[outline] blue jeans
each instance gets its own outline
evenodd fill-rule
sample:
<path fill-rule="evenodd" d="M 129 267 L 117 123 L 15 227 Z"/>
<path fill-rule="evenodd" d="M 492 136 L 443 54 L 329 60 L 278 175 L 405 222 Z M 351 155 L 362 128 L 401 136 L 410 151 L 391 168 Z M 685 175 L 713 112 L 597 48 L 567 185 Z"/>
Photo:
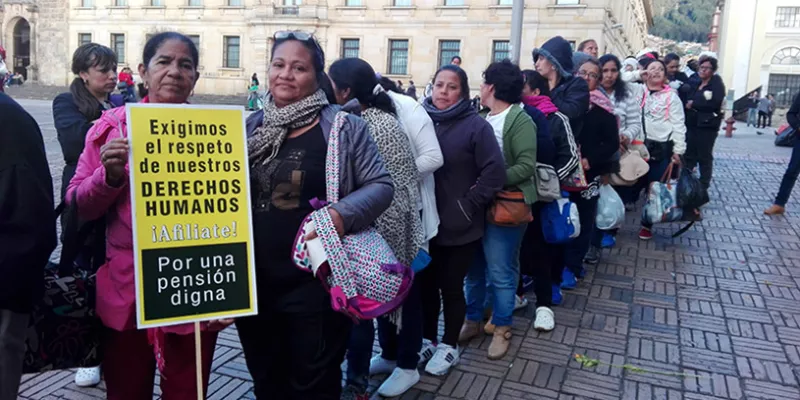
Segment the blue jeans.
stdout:
<path fill-rule="evenodd" d="M 397 326 L 390 322 L 387 317 L 378 318 L 378 334 L 382 357 L 387 360 L 397 361 L 397 366 L 402 369 L 416 369 L 419 361 L 419 353 L 422 343 L 422 308 L 420 284 L 415 280 L 402 307 L 402 329 L 397 334 Z M 353 328 L 350 339 L 346 358 L 348 362 L 347 377 L 347 383 L 366 389 L 368 383 L 369 367 L 372 354 L 374 338 L 374 329 L 373 320 L 362 321 Z"/>
<path fill-rule="evenodd" d="M 779 191 L 775 200 L 775 204 L 781 206 L 785 206 L 788 201 L 796 181 L 800 172 L 800 140 L 796 140 L 794 145 L 791 158 L 789 164 L 781 182 Z"/>
<path fill-rule="evenodd" d="M 520 272 L 519 258 L 520 248 L 527 224 L 514 227 L 507 227 L 495 225 L 487 222 L 482 243 L 468 271 L 465 282 L 465 290 L 467 305 L 467 320 L 474 321 L 482 320 L 487 301 L 493 305 L 493 312 L 492 323 L 498 326 L 511 326 L 514 308 L 516 291 Z M 491 293 L 487 300 L 487 289 Z"/>
<path fill-rule="evenodd" d="M 750 125 L 757 126 L 758 122 L 758 110 L 755 108 L 749 108 L 748 111 L 747 125 L 749 126 Z"/>

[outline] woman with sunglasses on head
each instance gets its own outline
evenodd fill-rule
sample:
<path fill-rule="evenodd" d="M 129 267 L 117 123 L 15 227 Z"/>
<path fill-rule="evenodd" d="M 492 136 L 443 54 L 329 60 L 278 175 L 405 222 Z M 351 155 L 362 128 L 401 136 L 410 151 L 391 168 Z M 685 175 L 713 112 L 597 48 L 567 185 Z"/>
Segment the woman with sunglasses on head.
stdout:
<path fill-rule="evenodd" d="M 66 200 L 76 206 L 80 217 L 85 220 L 94 220 L 107 215 L 106 242 L 106 263 L 97 271 L 97 297 L 96 312 L 107 329 L 105 334 L 103 367 L 108 399 L 148 399 L 153 397 L 154 376 L 157 366 L 161 374 L 160 386 L 163 399 L 197 399 L 194 329 L 193 323 L 142 330 L 136 328 L 136 299 L 134 277 L 134 263 L 130 192 L 128 184 L 128 147 L 126 110 L 124 106 L 105 111 L 87 133 L 85 147 L 67 191 Z M 192 40 L 186 36 L 175 32 L 164 32 L 151 37 L 145 45 L 138 72 L 149 88 L 149 96 L 141 100 L 145 103 L 186 104 L 199 76 L 198 69 L 199 53 Z M 218 331 L 231 323 L 231 319 L 202 324 L 201 342 L 202 354 L 203 388 L 207 387 Z"/>
<path fill-rule="evenodd" d="M 419 210 L 420 196 L 418 185 L 420 174 L 415 163 L 410 140 L 403 130 L 397 118 L 397 112 L 392 100 L 380 84 L 373 69 L 366 61 L 356 58 L 346 58 L 333 63 L 328 71 L 338 102 L 343 105 L 345 110 L 360 116 L 365 120 L 394 183 L 394 198 L 391 205 L 375 222 L 376 229 L 387 242 L 400 262 L 405 265 L 410 265 L 423 246 L 424 236 Z M 370 374 L 392 373 L 379 392 L 382 396 L 393 397 L 402 394 L 419 381 L 419 373 L 416 368 L 422 339 L 421 312 L 418 290 L 413 285 L 402 307 L 402 320 L 399 324 L 391 323 L 388 316 L 378 318 L 378 328 L 382 343 L 386 346 L 383 353 L 370 363 L 374 333 L 373 320 L 362 321 L 354 328 L 348 352 L 347 393 L 354 396 L 366 393 Z M 400 325 L 400 339 L 404 342 L 402 348 L 398 349 L 396 333 Z"/>
<path fill-rule="evenodd" d="M 70 86 L 70 91 L 59 95 L 53 100 L 53 119 L 65 162 L 62 174 L 60 197 L 63 199 L 70 182 L 75 173 L 79 158 L 84 149 L 87 133 L 105 110 L 121 106 L 125 103 L 122 95 L 112 95 L 117 83 L 117 57 L 110 48 L 94 43 L 89 43 L 81 46 L 74 52 L 72 62 L 72 71 L 76 76 Z M 100 367 L 78 369 L 75 376 L 75 385 L 81 387 L 93 386 L 99 384 L 101 378 Z M 101 264 L 106 260 L 93 259 L 90 245 L 83 243 L 66 243 L 67 246 L 76 245 L 86 248 L 76 261 L 83 264 L 82 266 L 90 269 L 93 262 Z M 89 239 L 98 245 L 103 246 L 103 232 L 98 232 Z"/>
<path fill-rule="evenodd" d="M 235 321 L 249 371 L 253 378 L 256 397 L 262 399 L 339 399 L 341 392 L 341 369 L 352 324 L 346 316 L 332 309 L 330 296 L 317 277 L 296 267 L 291 258 L 295 236 L 304 218 L 313 210 L 312 199 L 326 199 L 326 160 L 330 132 L 341 107 L 329 104 L 327 95 L 320 85 L 325 85 L 324 54 L 317 41 L 307 32 L 283 31 L 275 34 L 268 76 L 270 92 L 262 109 L 249 117 L 247 123 L 257 278 L 260 314 Z M 367 124 L 359 117 L 348 114 L 340 130 L 339 147 L 341 200 L 330 207 L 331 218 L 340 236 L 360 230 L 372 224 L 389 206 L 393 197 L 392 180 L 369 133 Z"/>

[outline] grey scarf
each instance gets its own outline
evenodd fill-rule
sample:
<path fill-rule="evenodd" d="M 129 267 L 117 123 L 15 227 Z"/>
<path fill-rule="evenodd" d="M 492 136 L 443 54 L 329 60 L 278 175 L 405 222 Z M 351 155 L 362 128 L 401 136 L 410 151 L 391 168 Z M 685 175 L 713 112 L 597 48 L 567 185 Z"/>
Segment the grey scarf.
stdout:
<path fill-rule="evenodd" d="M 321 110 L 329 104 L 324 92 L 320 89 L 313 94 L 296 102 L 280 108 L 277 107 L 271 94 L 267 97 L 263 111 L 263 123 L 248 140 L 249 158 L 251 165 L 260 162 L 265 165 L 277 156 L 280 148 L 289 131 L 309 125 L 319 116 Z"/>

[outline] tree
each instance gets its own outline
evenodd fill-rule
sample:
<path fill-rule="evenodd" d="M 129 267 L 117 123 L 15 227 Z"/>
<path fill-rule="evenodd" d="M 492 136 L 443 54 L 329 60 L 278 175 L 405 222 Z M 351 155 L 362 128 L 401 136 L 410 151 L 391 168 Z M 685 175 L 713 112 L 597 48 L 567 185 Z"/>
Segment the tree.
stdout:
<path fill-rule="evenodd" d="M 656 12 L 653 25 L 650 29 L 650 34 L 677 41 L 706 42 L 711 28 L 713 17 L 716 7 L 716 0 L 653 0 L 654 12 Z"/>

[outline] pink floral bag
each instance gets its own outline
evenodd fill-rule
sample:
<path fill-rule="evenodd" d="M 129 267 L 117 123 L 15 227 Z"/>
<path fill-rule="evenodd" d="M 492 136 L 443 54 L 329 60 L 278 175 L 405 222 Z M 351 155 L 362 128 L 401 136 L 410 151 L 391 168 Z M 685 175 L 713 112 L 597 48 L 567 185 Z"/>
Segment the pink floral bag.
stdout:
<path fill-rule="evenodd" d="M 389 313 L 399 308 L 408 294 L 413 280 L 413 272 L 411 268 L 400 263 L 387 243 L 373 226 L 361 231 L 347 235 L 340 240 L 327 207 L 339 201 L 339 134 L 347 114 L 343 112 L 338 112 L 330 132 L 326 161 L 327 202 L 316 199 L 312 200 L 312 205 L 317 209 L 306 217 L 297 234 L 293 249 L 293 261 L 298 268 L 314 273 L 305 236 L 312 229 L 307 226 L 313 223 L 327 258 L 316 271 L 316 275 L 330 293 L 333 309 L 349 316 L 354 319 L 372 319 Z"/>

